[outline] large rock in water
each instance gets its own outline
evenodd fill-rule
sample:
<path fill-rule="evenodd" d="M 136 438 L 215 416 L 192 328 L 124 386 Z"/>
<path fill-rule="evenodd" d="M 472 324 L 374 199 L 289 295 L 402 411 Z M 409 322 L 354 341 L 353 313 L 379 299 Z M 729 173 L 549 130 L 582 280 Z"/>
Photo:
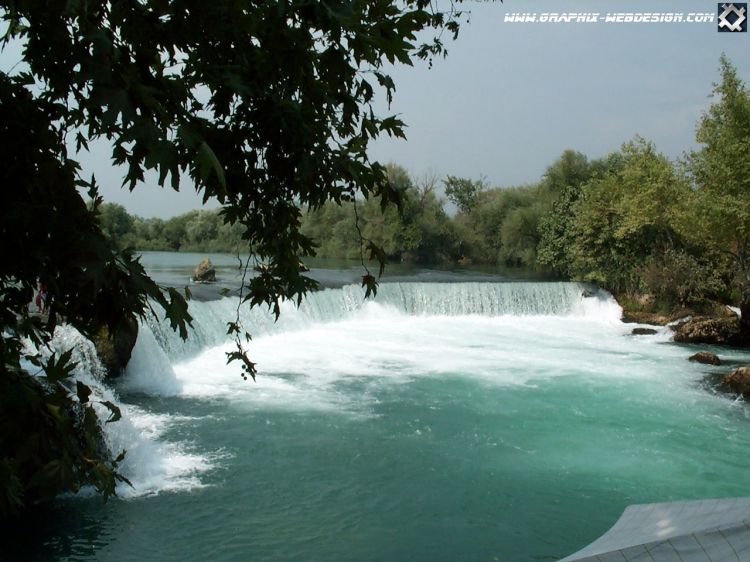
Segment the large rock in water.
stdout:
<path fill-rule="evenodd" d="M 696 362 L 704 364 L 717 365 L 721 365 L 721 361 L 718 356 L 710 352 L 702 351 L 689 357 L 688 360 L 692 362 Z"/>
<path fill-rule="evenodd" d="M 730 391 L 741 395 L 745 397 L 750 397 L 750 367 L 740 367 L 724 377 L 722 386 Z"/>
<path fill-rule="evenodd" d="M 739 345 L 741 342 L 740 331 L 740 323 L 739 319 L 735 317 L 729 318 L 715 318 L 697 317 L 684 323 L 677 328 L 674 338 L 674 342 L 685 343 L 731 345 Z"/>
<path fill-rule="evenodd" d="M 214 282 L 216 279 L 216 275 L 214 266 L 209 258 L 204 258 L 198 265 L 195 270 L 194 279 L 197 282 Z"/>

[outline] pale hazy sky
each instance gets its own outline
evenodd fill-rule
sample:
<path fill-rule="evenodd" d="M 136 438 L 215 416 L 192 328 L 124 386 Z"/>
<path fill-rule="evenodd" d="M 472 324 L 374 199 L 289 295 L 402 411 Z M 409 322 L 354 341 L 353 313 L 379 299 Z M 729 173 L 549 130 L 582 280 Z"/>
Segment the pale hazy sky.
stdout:
<path fill-rule="evenodd" d="M 638 134 L 655 142 L 658 149 L 675 158 L 693 147 L 696 122 L 709 105 L 712 83 L 718 80 L 718 58 L 725 51 L 746 83 L 750 83 L 750 33 L 717 33 L 717 23 L 627 24 L 520 24 L 504 22 L 505 13 L 518 12 L 696 12 L 717 12 L 717 2 L 698 0 L 507 0 L 503 3 L 465 1 L 462 9 L 471 11 L 471 22 L 462 26 L 458 41 L 448 43 L 448 59 L 436 60 L 431 70 L 424 63 L 392 70 L 397 90 L 391 110 L 408 123 L 407 142 L 382 139 L 372 144 L 371 158 L 401 164 L 414 174 L 437 173 L 473 177 L 485 176 L 493 186 L 535 182 L 564 149 L 571 148 L 593 157 L 602 156 Z M 95 172 L 106 201 L 118 202 L 138 215 L 169 217 L 200 206 L 200 201 L 187 181 L 179 194 L 157 186 L 153 179 L 131 193 L 120 187 L 123 172 L 109 168 L 108 151 L 102 147 L 81 158 L 85 167 Z M 2 54 L 0 68 L 7 69 L 19 54 L 10 52 Z"/>

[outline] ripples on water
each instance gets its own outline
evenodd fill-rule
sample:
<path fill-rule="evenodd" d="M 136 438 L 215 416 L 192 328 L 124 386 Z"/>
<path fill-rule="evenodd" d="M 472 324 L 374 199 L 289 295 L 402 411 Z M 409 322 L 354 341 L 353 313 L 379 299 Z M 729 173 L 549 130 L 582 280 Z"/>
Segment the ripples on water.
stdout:
<path fill-rule="evenodd" d="M 627 504 L 746 494 L 748 479 L 743 460 L 750 444 L 746 406 L 709 393 L 699 383 L 710 368 L 685 361 L 692 350 L 668 343 L 669 333 L 634 338 L 619 320 L 619 308 L 606 294 L 584 299 L 582 285 L 553 283 L 383 284 L 377 301 L 364 303 L 359 288 L 347 287 L 315 295 L 298 311 L 287 306 L 278 325 L 256 311 L 243 318 L 256 337 L 249 350 L 261 369 L 257 384 L 241 380 L 237 364 L 226 365 L 225 326 L 237 303 L 231 300 L 192 303 L 196 336 L 185 345 L 155 319 L 142 327 L 128 375 L 116 389 L 131 421 L 112 428 L 111 441 L 129 449 L 127 470 L 137 487 L 103 507 L 97 498 L 67 498 L 49 505 L 37 531 L 43 543 L 25 547 L 29 559 L 94 557 L 101 560 L 186 559 L 241 560 L 553 560 L 579 549 L 609 527 Z"/>

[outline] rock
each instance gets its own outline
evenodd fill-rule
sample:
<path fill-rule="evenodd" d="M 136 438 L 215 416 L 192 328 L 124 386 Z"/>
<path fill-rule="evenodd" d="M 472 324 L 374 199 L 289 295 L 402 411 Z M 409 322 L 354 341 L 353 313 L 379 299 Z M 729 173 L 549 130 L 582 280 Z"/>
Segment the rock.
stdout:
<path fill-rule="evenodd" d="M 120 370 L 118 364 L 113 342 L 108 329 L 103 326 L 92 338 L 98 357 L 110 376 L 116 376 Z"/>
<path fill-rule="evenodd" d="M 92 339 L 101 362 L 107 370 L 108 375 L 114 377 L 118 376 L 123 372 L 129 361 L 138 336 L 138 322 L 133 316 L 124 321 L 114 334 L 110 333 L 106 326 L 101 328 Z"/>
<path fill-rule="evenodd" d="M 732 392 L 743 395 L 745 397 L 750 397 L 750 367 L 740 367 L 724 377 L 722 384 L 724 388 Z"/>
<path fill-rule="evenodd" d="M 465 256 L 461 256 L 458 260 L 458 264 L 462 266 L 468 266 L 472 265 L 472 259 L 469 257 Z"/>
<path fill-rule="evenodd" d="M 738 318 L 718 318 L 696 317 L 676 327 L 676 332 L 674 338 L 674 342 L 685 343 L 731 345 L 737 345 L 741 342 L 740 331 L 740 323 Z"/>
<path fill-rule="evenodd" d="M 692 362 L 696 362 L 704 364 L 717 365 L 721 365 L 721 361 L 718 356 L 714 354 L 709 352 L 701 351 L 689 357 L 688 360 Z"/>
<path fill-rule="evenodd" d="M 201 283 L 210 282 L 214 282 L 216 279 L 215 269 L 210 259 L 205 257 L 198 265 L 195 270 L 194 281 Z"/>
<path fill-rule="evenodd" d="M 632 335 L 653 335 L 658 333 L 658 331 L 654 329 L 650 328 L 646 328 L 638 327 L 639 328 L 635 328 L 631 331 Z"/>
<path fill-rule="evenodd" d="M 637 311 L 623 310 L 622 321 L 626 323 L 633 323 L 657 325 L 661 326 L 666 325 L 670 322 L 670 318 L 662 314 L 649 312 Z"/>
<path fill-rule="evenodd" d="M 591 298 L 595 296 L 595 292 L 588 289 L 584 289 L 582 292 L 582 297 L 585 298 Z"/>
<path fill-rule="evenodd" d="M 127 365 L 132 355 L 132 351 L 137 341 L 139 325 L 136 317 L 129 317 L 120 327 L 114 335 L 113 340 L 116 357 L 119 364 L 123 370 Z"/>

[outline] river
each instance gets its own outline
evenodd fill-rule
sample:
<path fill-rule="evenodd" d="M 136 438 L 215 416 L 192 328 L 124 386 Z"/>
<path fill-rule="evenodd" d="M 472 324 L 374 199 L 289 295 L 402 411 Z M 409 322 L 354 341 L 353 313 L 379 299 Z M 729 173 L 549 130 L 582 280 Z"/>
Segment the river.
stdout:
<path fill-rule="evenodd" d="M 143 323 L 126 377 L 102 389 L 122 405 L 125 420 L 106 426 L 111 448 L 128 450 L 123 470 L 133 483 L 106 504 L 92 494 L 64 497 L 37 510 L 33 530 L 18 535 L 5 554 L 25 560 L 344 560 L 517 561 L 556 560 L 586 545 L 606 530 L 629 504 L 748 495 L 749 410 L 745 404 L 711 392 L 702 381 L 714 368 L 687 362 L 695 348 L 673 344 L 666 328 L 651 336 L 630 336 L 633 326 L 619 322 L 620 309 L 609 294 L 574 283 L 556 283 L 494 271 L 441 271 L 391 267 L 375 299 L 365 301 L 357 281 L 362 269 L 350 264 L 314 262 L 311 273 L 326 287 L 297 308 L 286 302 L 277 324 L 264 311 L 242 311 L 243 324 L 254 336 L 248 349 L 259 370 L 257 382 L 242 380 L 238 364 L 227 364 L 226 322 L 233 320 L 237 298 L 206 298 L 190 302 L 196 326 L 185 344 L 156 318 Z M 144 265 L 158 280 L 182 287 L 200 256 L 147 252 Z M 220 286 L 237 286 L 236 258 L 216 256 Z M 748 361 L 739 351 L 719 351 L 728 361 Z M 75 334 L 61 333 L 60 341 L 75 342 Z"/>

